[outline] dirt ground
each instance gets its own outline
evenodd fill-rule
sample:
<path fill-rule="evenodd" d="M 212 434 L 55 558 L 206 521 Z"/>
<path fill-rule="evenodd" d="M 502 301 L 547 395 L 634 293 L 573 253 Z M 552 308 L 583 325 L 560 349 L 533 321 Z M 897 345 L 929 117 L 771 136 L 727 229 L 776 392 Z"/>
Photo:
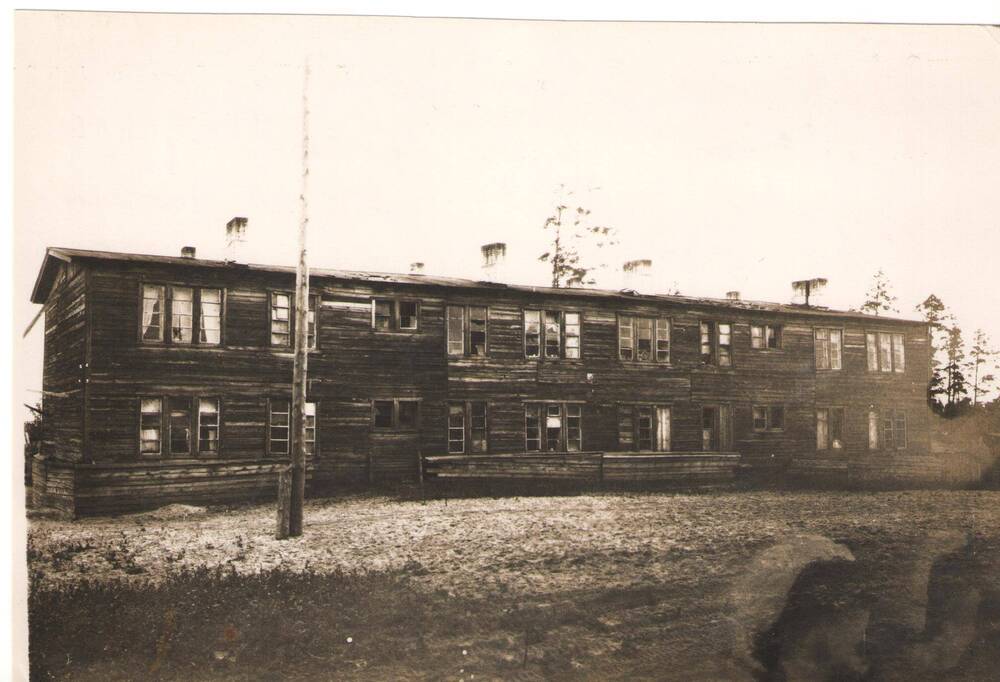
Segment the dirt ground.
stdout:
<path fill-rule="evenodd" d="M 999 664 L 1000 612 L 1000 491 L 942 491 L 825 493 L 768 491 L 700 494 L 593 494 L 574 496 L 414 501 L 358 496 L 307 502 L 303 537 L 284 541 L 273 540 L 274 505 L 213 509 L 173 506 L 155 512 L 69 522 L 40 516 L 30 519 L 28 567 L 37 585 L 52 589 L 82 581 L 161 583 L 185 569 L 221 566 L 247 576 L 278 566 L 292 572 L 396 573 L 434 600 L 469 600 L 496 616 L 528 607 L 550 613 L 539 633 L 517 632 L 518 626 L 478 627 L 432 647 L 438 660 L 449 648 L 462 647 L 452 679 L 513 679 L 917 679 L 939 677 L 945 670 L 954 679 L 978 679 Z M 444 673 L 429 662 L 423 674 L 408 668 L 367 668 L 361 679 L 438 678 Z M 528 644 L 536 640 L 543 651 L 527 656 Z"/>

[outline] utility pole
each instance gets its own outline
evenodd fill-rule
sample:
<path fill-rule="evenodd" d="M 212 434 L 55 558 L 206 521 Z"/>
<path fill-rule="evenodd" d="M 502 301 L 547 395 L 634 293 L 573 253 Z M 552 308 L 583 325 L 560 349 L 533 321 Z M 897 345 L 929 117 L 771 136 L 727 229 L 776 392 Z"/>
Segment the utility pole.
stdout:
<path fill-rule="evenodd" d="M 302 173 L 302 190 L 300 196 L 301 216 L 298 237 L 299 255 L 296 272 L 296 283 L 294 313 L 294 357 L 292 387 L 291 426 L 291 461 L 288 470 L 283 472 L 279 480 L 279 498 L 277 538 L 296 537 L 302 534 L 305 485 L 305 439 L 306 435 L 305 412 L 307 380 L 309 275 L 307 260 L 306 236 L 308 221 L 307 195 L 309 170 L 309 109 L 308 104 L 309 60 L 307 55 L 305 64 L 303 90 Z"/>

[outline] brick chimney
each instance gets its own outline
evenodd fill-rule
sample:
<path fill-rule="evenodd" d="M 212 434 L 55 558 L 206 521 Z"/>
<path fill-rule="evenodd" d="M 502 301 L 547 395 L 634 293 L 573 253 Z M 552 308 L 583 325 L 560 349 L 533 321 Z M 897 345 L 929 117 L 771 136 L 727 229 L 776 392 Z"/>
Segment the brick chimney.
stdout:
<path fill-rule="evenodd" d="M 812 278 L 814 279 L 792 281 L 793 295 L 792 303 L 808 306 L 817 304 L 817 299 L 829 281 L 824 278 Z"/>
<path fill-rule="evenodd" d="M 726 292 L 726 298 L 731 301 L 737 301 L 741 300 L 741 296 L 739 291 L 730 291 Z"/>
<path fill-rule="evenodd" d="M 506 243 L 500 242 L 484 244 L 481 248 L 483 277 L 485 281 L 496 282 L 502 282 L 505 276 L 507 247 Z"/>
<path fill-rule="evenodd" d="M 184 246 L 181 250 L 181 258 L 194 259 L 196 258 L 196 248 L 193 246 Z"/>
<path fill-rule="evenodd" d="M 246 243 L 246 235 L 248 219 L 245 217 L 234 217 L 226 224 L 226 256 L 225 260 L 228 262 L 239 262 L 243 254 L 243 249 Z"/>
<path fill-rule="evenodd" d="M 652 259 L 638 259 L 628 261 L 623 264 L 623 289 L 632 290 L 638 292 L 649 292 L 652 272 Z"/>
<path fill-rule="evenodd" d="M 423 262 L 412 262 L 410 265 L 410 274 L 423 274 L 425 265 Z"/>

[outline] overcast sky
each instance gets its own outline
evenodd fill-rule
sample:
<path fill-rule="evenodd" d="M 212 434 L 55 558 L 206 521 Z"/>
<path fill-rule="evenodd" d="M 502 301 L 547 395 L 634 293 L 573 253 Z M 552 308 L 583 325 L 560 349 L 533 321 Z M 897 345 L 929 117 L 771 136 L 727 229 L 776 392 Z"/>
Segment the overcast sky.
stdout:
<path fill-rule="evenodd" d="M 621 261 L 645 256 L 654 260 L 654 290 L 675 286 L 684 294 L 719 296 L 735 288 L 747 298 L 788 301 L 791 280 L 824 275 L 831 281 L 824 303 L 836 307 L 858 306 L 877 268 L 886 270 L 905 316 L 932 291 L 952 307 L 968 337 L 980 326 L 1000 343 L 1000 288 L 996 286 L 1000 217 L 1000 29 L 974 26 L 806 25 L 529 22 L 508 21 L 260 16 L 256 17 L 19 12 L 15 24 L 15 404 L 37 401 L 41 380 L 42 325 L 21 342 L 20 333 L 39 309 L 27 301 L 46 245 L 174 255 L 190 243 L 205 257 L 222 256 L 225 222 L 235 214 L 249 217 L 250 262 L 293 264 L 299 209 L 303 64 L 308 53 L 311 65 L 310 261 L 316 266 L 405 272 L 411 260 L 425 261 L 428 273 L 477 277 L 481 243 L 506 241 L 513 280 L 545 285 L 548 276 L 536 257 L 546 248 L 542 225 L 566 186 L 599 223 L 618 227 L 622 244 L 606 256 L 617 267 L 598 283 L 618 289 Z"/>

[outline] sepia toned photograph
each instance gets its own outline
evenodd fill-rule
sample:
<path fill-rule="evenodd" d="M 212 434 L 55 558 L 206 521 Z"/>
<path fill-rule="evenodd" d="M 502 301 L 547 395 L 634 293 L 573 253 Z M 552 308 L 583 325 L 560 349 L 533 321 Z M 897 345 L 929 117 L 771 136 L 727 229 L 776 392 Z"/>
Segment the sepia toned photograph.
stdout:
<path fill-rule="evenodd" d="M 688 21 L 22 10 L 13 13 L 13 513 L 24 528 L 12 536 L 27 580 L 13 588 L 26 609 L 22 680 L 644 680 L 825 681 L 996 680 L 1000 659 L 1000 13 L 992 23 Z"/>

